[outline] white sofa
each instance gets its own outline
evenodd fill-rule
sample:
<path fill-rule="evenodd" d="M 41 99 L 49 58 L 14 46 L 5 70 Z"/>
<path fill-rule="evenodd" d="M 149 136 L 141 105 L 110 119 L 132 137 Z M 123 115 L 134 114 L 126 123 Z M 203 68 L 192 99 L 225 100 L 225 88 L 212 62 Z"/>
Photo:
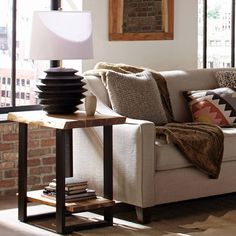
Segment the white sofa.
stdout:
<path fill-rule="evenodd" d="M 136 206 L 138 221 L 145 223 L 150 220 L 150 207 L 160 204 L 173 202 L 227 193 L 236 192 L 236 128 L 223 128 L 224 136 L 224 150 L 223 161 L 220 174 L 218 179 L 212 179 L 198 170 L 189 162 L 185 158 L 173 144 L 167 144 L 155 138 L 155 123 L 143 120 L 138 120 L 127 118 L 126 124 L 114 126 L 113 141 L 114 199 Z M 102 154 L 102 128 L 89 128 L 75 130 L 73 134 L 74 138 L 73 150 L 74 160 L 74 175 L 83 176 L 88 179 L 90 185 L 100 193 L 102 190 L 103 173 L 102 165 L 103 161 Z M 160 72 L 166 80 L 170 96 L 173 111 L 175 119 L 184 122 L 192 120 L 187 105 L 181 92 L 188 90 L 208 89 L 217 88 L 217 83 L 215 77 L 216 69 L 198 69 L 190 71 L 170 71 Z M 98 102 L 97 111 L 102 113 L 113 114 L 114 112 L 110 107 L 109 98 L 107 92 L 100 79 L 94 76 L 89 76 L 85 78 L 89 89 L 97 96 Z"/>

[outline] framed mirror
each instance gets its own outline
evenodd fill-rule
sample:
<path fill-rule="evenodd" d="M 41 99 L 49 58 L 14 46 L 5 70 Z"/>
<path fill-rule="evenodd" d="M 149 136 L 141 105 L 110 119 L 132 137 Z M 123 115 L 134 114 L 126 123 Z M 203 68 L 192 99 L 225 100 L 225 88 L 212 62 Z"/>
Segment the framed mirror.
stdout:
<path fill-rule="evenodd" d="M 174 0 L 150 0 L 146 1 L 140 0 L 109 0 L 109 41 L 118 40 L 122 40 L 126 41 L 133 40 L 173 40 L 174 18 Z"/>

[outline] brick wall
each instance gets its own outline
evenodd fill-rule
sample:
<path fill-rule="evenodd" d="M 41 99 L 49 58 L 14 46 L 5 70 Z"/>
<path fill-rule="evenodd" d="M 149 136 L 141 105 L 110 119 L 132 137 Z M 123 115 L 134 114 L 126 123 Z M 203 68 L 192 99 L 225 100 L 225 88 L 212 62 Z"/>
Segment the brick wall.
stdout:
<path fill-rule="evenodd" d="M 162 0 L 124 0 L 124 4 L 123 25 L 123 32 L 138 32 L 142 33 L 147 32 L 158 32 L 162 31 Z"/>
<path fill-rule="evenodd" d="M 28 139 L 29 139 L 28 146 L 28 190 L 37 189 L 43 186 L 48 183 L 51 179 L 55 177 L 55 130 L 52 129 L 33 126 L 29 126 Z M 0 195 L 13 195 L 17 192 L 18 182 L 18 123 L 1 123 L 0 126 Z"/>

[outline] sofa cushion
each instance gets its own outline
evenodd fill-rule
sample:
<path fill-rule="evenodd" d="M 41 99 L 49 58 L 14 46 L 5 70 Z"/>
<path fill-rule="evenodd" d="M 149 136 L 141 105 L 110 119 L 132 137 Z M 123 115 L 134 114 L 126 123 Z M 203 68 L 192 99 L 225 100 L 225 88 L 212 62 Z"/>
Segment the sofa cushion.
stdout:
<path fill-rule="evenodd" d="M 216 78 L 219 85 L 219 87 L 223 87 L 236 88 L 236 71 L 224 70 L 226 71 L 218 71 L 216 74 Z"/>
<path fill-rule="evenodd" d="M 149 71 L 144 71 L 139 73 L 125 74 L 120 73 L 112 71 L 108 71 L 106 75 L 107 77 L 107 87 L 109 96 L 113 109 L 118 113 L 127 117 L 136 119 L 152 121 L 157 125 L 159 125 L 167 123 L 167 118 L 161 100 L 159 91 L 154 79 Z"/>
<path fill-rule="evenodd" d="M 222 69 L 215 68 L 211 69 L 198 69 L 186 71 L 187 70 L 170 71 L 166 71 L 158 72 L 165 78 L 169 92 L 173 114 L 176 121 L 183 122 L 191 122 L 191 115 L 188 106 L 184 97 L 183 96 L 182 92 L 185 91 L 202 90 L 218 88 L 219 86 L 216 79 L 216 72 L 226 70 L 230 70 L 235 71 L 235 68 L 228 68 Z"/>
<path fill-rule="evenodd" d="M 157 139 L 155 143 L 156 166 L 155 170 L 157 171 L 161 171 L 175 169 L 189 167 L 193 165 L 185 158 L 174 144 L 168 144 L 163 140 Z M 224 136 L 224 145 L 223 162 L 236 161 L 236 154 L 235 156 L 236 149 L 235 145 L 236 141 L 236 128 L 222 128 L 222 129 Z"/>
<path fill-rule="evenodd" d="M 192 115 L 193 121 L 202 122 L 206 122 L 215 124 L 220 126 L 224 126 L 231 125 L 236 123 L 236 92 L 229 88 L 216 88 L 218 89 L 206 90 L 201 90 L 184 92 L 184 96 L 187 98 L 188 104 Z"/>

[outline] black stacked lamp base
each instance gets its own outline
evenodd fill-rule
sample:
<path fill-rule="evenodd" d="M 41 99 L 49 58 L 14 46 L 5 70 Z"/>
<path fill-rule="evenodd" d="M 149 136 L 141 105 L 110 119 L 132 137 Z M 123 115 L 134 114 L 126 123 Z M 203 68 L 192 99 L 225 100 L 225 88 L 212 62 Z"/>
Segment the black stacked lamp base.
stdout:
<path fill-rule="evenodd" d="M 83 103 L 82 100 L 85 96 L 83 93 L 87 91 L 83 86 L 86 84 L 82 81 L 83 77 L 75 74 L 78 70 L 57 67 L 59 68 L 51 68 L 45 71 L 47 75 L 45 78 L 38 80 L 36 86 L 39 89 L 36 91 L 39 105 L 42 105 L 42 109 L 49 114 L 69 114 L 73 113 L 78 110 L 77 106 Z"/>

